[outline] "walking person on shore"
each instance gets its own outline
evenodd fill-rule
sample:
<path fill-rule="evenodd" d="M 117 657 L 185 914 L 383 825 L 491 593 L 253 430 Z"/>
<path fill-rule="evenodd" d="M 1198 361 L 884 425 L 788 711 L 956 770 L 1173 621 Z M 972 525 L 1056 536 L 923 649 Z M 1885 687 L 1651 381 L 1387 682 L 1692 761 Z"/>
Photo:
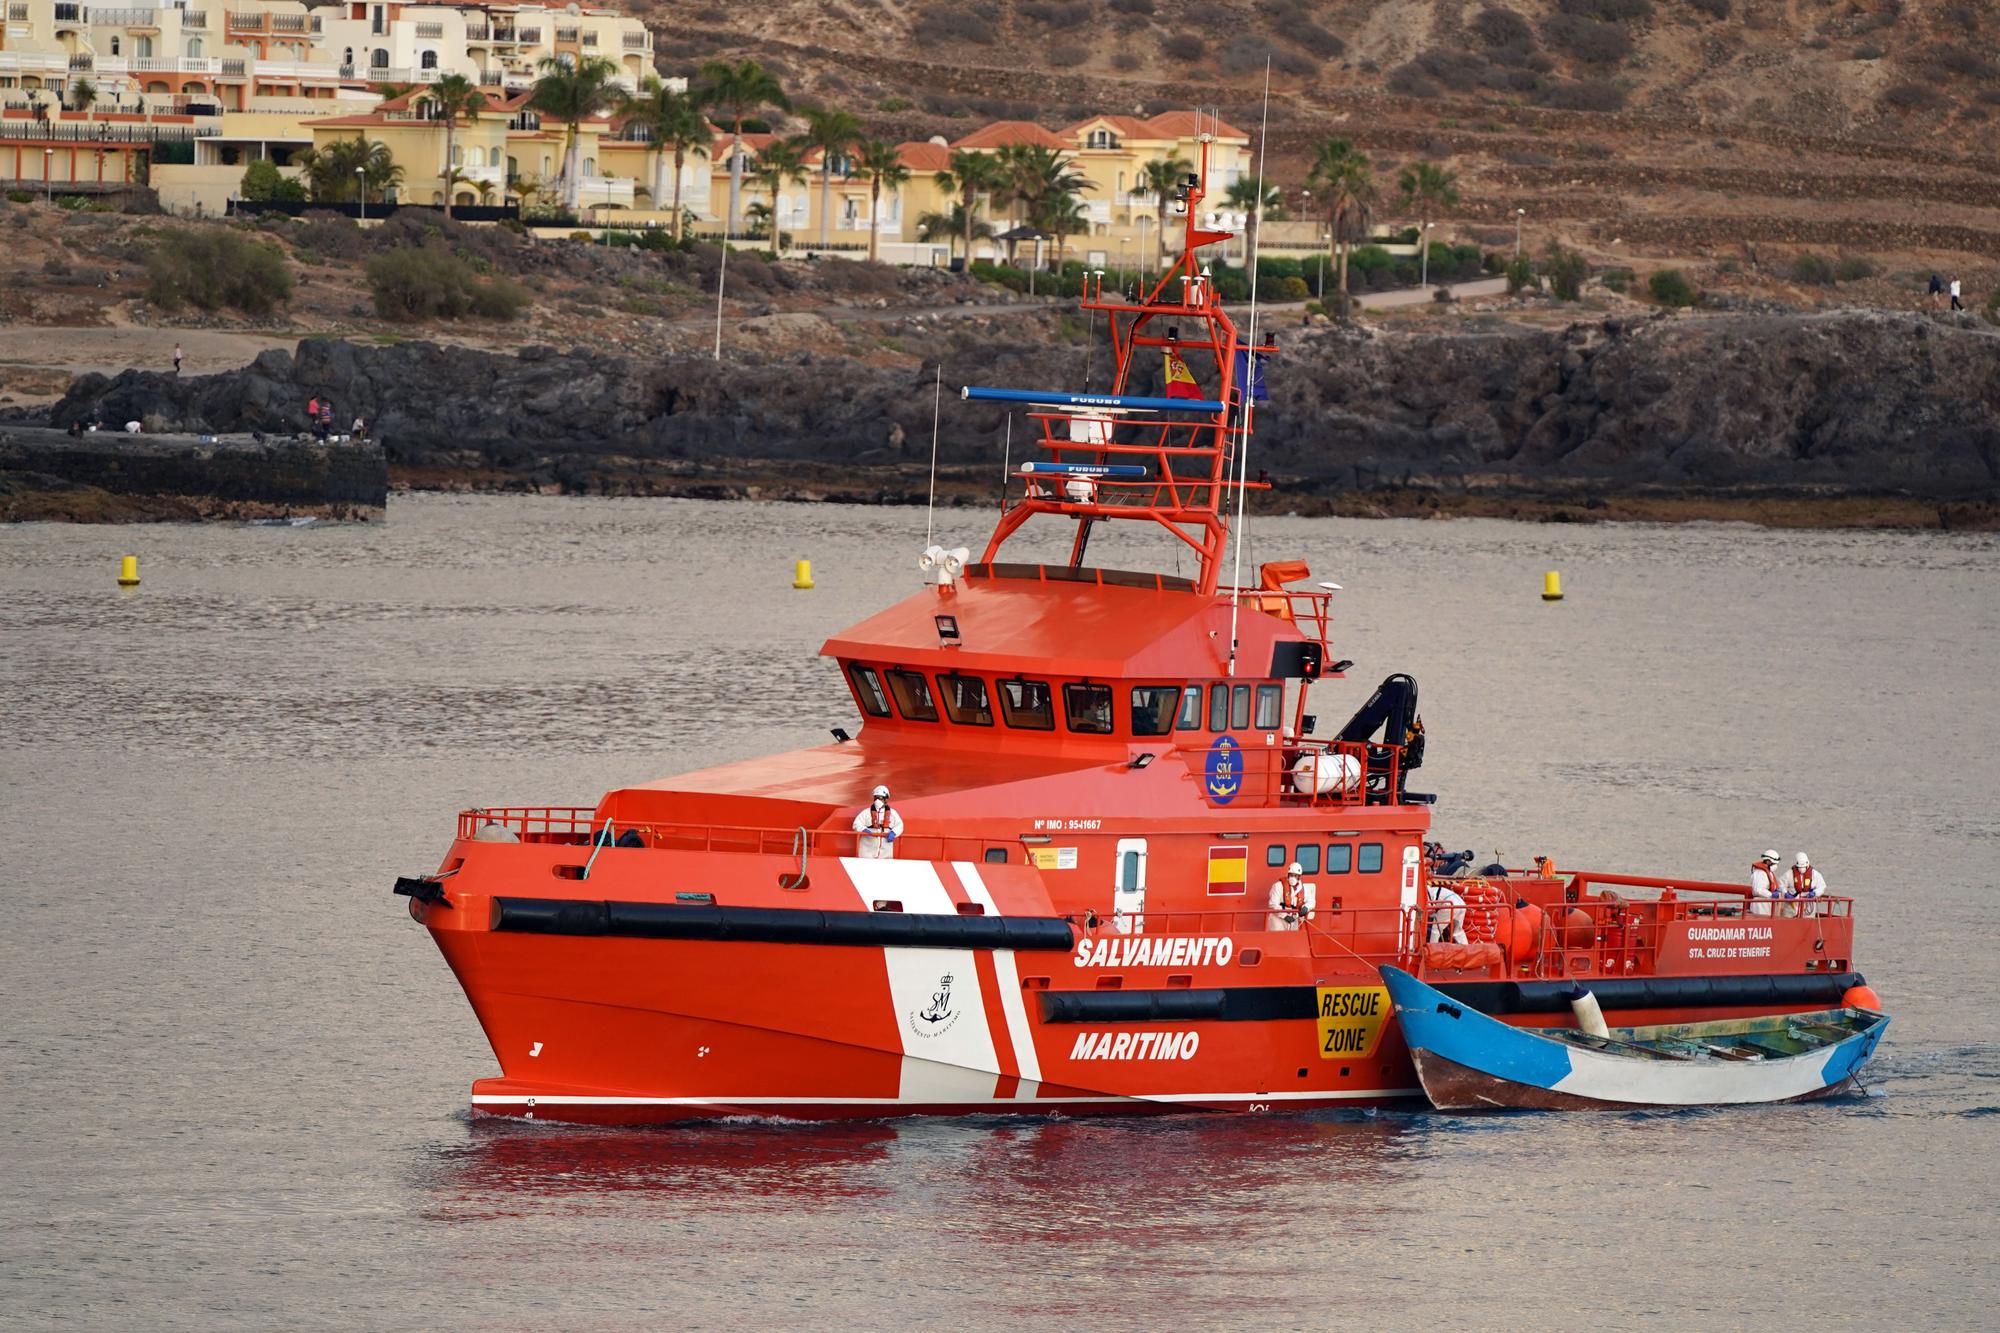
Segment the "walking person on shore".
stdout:
<path fill-rule="evenodd" d="M 1930 309 L 1938 310 L 1944 290 L 1944 284 L 1940 275 L 1933 271 L 1929 281 L 1928 293 Z"/>
<path fill-rule="evenodd" d="M 178 377 L 181 373 L 184 357 L 182 345 L 177 342 L 173 349 L 173 356 L 174 374 Z"/>
<path fill-rule="evenodd" d="M 1961 302 L 1961 280 L 1955 276 L 1949 283 L 1950 303 L 1950 310 L 1955 311 L 1962 311 L 1964 308 Z"/>

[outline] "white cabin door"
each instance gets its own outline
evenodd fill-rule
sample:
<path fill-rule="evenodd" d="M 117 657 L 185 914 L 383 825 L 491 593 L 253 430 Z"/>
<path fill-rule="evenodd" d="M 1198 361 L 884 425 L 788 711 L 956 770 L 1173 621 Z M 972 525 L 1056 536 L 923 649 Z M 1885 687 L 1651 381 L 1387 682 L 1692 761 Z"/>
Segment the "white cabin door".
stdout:
<path fill-rule="evenodd" d="M 1400 950 L 1406 957 L 1412 954 L 1423 937 L 1422 916 L 1417 910 L 1427 895 L 1423 877 L 1422 851 L 1418 845 L 1410 845 L 1403 848 L 1399 901 L 1402 912 L 1399 935 Z"/>
<path fill-rule="evenodd" d="M 1116 864 L 1113 901 L 1114 929 L 1122 933 L 1136 933 L 1142 930 L 1146 895 L 1147 843 L 1145 839 L 1120 839 L 1116 845 Z"/>

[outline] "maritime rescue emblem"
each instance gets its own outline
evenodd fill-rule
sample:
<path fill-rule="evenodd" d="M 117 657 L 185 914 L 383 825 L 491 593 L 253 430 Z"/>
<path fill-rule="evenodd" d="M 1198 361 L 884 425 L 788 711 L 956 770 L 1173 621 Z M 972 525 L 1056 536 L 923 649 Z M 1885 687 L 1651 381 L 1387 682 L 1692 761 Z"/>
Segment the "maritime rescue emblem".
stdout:
<path fill-rule="evenodd" d="M 960 1016 L 952 994 L 953 976 L 947 973 L 940 977 L 938 990 L 934 993 L 928 1005 L 909 1014 L 909 1027 L 916 1035 L 927 1038 L 935 1038 L 950 1030 Z"/>
<path fill-rule="evenodd" d="M 1240 746 L 1232 737 L 1224 736 L 1217 739 L 1207 753 L 1205 761 L 1205 790 L 1214 804 L 1225 805 L 1231 802 L 1240 791 L 1244 765 Z"/>

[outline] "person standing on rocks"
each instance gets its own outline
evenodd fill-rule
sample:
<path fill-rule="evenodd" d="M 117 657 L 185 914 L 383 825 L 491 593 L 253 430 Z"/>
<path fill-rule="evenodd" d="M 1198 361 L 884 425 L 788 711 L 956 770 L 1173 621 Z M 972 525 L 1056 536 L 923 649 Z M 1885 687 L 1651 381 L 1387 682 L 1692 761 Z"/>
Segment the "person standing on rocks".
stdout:
<path fill-rule="evenodd" d="M 1940 275 L 1934 272 L 1930 277 L 1928 290 L 1930 307 L 1934 310 L 1938 309 L 1944 290 L 1944 284 Z"/>
<path fill-rule="evenodd" d="M 1960 278 L 1954 277 L 1949 284 L 1950 300 L 1950 310 L 1955 311 L 1962 311 L 1964 308 L 1961 302 L 1961 295 L 1962 287 Z"/>
<path fill-rule="evenodd" d="M 173 354 L 174 375 L 178 377 L 181 373 L 184 355 L 182 346 L 178 342 L 174 345 Z"/>

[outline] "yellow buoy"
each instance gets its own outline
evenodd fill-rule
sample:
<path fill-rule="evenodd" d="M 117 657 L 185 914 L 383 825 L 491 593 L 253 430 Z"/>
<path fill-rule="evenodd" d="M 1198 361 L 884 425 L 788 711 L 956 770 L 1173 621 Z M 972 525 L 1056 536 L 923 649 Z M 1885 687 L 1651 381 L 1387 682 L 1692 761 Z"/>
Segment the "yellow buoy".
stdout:
<path fill-rule="evenodd" d="M 120 571 L 118 578 L 118 585 L 122 587 L 134 587 L 139 585 L 138 558 L 133 555 L 122 556 Z"/>
<path fill-rule="evenodd" d="M 1560 575 L 1558 571 L 1545 571 L 1542 597 L 1543 601 L 1557 601 L 1563 599 Z"/>
<path fill-rule="evenodd" d="M 795 561 L 795 574 L 792 586 L 796 589 L 805 590 L 811 589 L 815 586 L 812 574 L 811 561 L 807 559 L 800 559 Z"/>

